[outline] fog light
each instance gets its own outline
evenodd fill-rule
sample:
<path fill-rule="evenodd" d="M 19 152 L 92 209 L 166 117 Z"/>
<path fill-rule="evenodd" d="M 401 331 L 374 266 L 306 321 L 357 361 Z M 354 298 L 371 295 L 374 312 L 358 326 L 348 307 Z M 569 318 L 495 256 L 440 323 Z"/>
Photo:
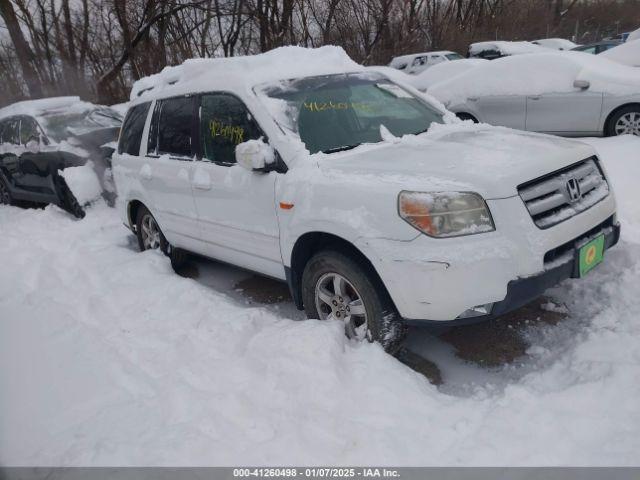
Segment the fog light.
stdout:
<path fill-rule="evenodd" d="M 484 304 L 472 307 L 461 314 L 456 318 L 463 319 L 477 317 L 486 315 L 490 314 L 494 303 L 487 303 L 489 304 Z"/>

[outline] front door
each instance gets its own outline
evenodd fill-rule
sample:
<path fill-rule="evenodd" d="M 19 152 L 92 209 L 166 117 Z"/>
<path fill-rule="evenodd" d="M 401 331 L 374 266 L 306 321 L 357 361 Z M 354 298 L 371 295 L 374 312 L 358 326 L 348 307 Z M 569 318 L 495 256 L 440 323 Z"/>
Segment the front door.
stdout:
<path fill-rule="evenodd" d="M 230 94 L 222 93 L 200 95 L 200 112 L 198 133 L 201 159 L 194 163 L 193 190 L 202 240 L 205 244 L 206 255 L 278 278 L 285 278 L 279 245 L 279 233 L 275 203 L 275 183 L 279 175 L 275 172 L 264 173 L 248 171 L 235 163 L 235 148 L 239 143 L 264 136 L 248 109 L 240 99 Z"/>
<path fill-rule="evenodd" d="M 574 89 L 575 91 L 563 93 L 551 93 L 527 97 L 527 106 L 526 129 L 529 131 L 562 134 L 593 134 L 598 132 L 603 100 L 603 93 L 589 90 Z"/>

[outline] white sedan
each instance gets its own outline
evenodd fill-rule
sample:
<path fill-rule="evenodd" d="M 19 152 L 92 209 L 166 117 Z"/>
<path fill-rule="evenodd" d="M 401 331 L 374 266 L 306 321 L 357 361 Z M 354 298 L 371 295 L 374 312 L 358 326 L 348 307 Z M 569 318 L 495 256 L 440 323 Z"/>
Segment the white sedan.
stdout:
<path fill-rule="evenodd" d="M 610 136 L 626 134 L 640 135 L 640 70 L 607 59 L 578 52 L 550 52 L 508 57 L 481 64 L 453 77 L 430 86 L 426 92 L 438 99 L 461 118 L 524 130 L 568 136 Z"/>

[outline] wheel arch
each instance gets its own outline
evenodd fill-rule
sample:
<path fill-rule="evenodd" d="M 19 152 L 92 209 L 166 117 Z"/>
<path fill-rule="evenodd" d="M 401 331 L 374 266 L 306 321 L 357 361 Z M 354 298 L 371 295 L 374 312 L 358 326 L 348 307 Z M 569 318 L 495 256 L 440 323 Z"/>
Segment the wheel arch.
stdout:
<path fill-rule="evenodd" d="M 623 104 L 616 107 L 609 112 L 603 125 L 603 132 L 604 136 L 609 136 L 609 131 L 610 123 L 615 115 L 621 110 L 630 107 L 637 107 L 640 112 L 640 102 L 629 102 L 624 104 Z"/>
<path fill-rule="evenodd" d="M 291 253 L 290 266 L 285 268 L 286 279 L 295 304 L 298 309 L 303 310 L 302 289 L 302 274 L 307 263 L 312 256 L 321 250 L 333 250 L 347 255 L 355 261 L 369 273 L 381 292 L 387 296 L 392 303 L 394 303 L 385 285 L 375 267 L 365 254 L 351 242 L 337 235 L 320 231 L 314 231 L 303 234 L 296 240 Z"/>
<path fill-rule="evenodd" d="M 142 207 L 149 208 L 142 201 L 135 199 L 128 201 L 126 209 L 127 213 L 127 218 L 130 228 L 135 234 L 136 230 L 136 222 L 137 214 L 141 206 Z"/>

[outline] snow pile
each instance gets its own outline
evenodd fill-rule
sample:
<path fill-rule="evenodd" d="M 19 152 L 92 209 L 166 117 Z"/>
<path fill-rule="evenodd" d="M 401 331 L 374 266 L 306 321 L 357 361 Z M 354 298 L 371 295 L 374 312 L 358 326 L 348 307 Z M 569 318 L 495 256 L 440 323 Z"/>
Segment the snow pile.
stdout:
<path fill-rule="evenodd" d="M 604 58 L 580 52 L 550 52 L 541 54 L 534 54 L 501 58 L 476 67 L 449 80 L 442 81 L 429 88 L 427 92 L 446 104 L 453 102 L 463 102 L 470 97 L 497 95 L 537 95 L 547 93 L 571 92 L 576 90 L 573 84 L 575 80 L 586 80 L 590 82 L 592 90 L 621 95 L 630 95 L 640 93 L 640 70 L 626 66 Z"/>
<path fill-rule="evenodd" d="M 432 67 L 414 76 L 408 76 L 405 81 L 421 91 L 425 91 L 430 87 L 435 84 L 442 81 L 447 81 L 458 75 L 478 66 L 486 64 L 490 60 L 475 58 L 463 59 L 450 62 L 443 62 Z"/>
<path fill-rule="evenodd" d="M 548 38 L 546 39 L 541 39 L 533 41 L 532 43 L 540 46 L 546 48 L 558 50 L 571 50 L 579 45 L 567 39 L 557 38 Z"/>
<path fill-rule="evenodd" d="M 278 48 L 258 55 L 208 59 L 191 59 L 178 66 L 164 68 L 160 73 L 138 80 L 134 85 L 131 92 L 131 101 L 152 91 L 155 95 L 159 91 L 169 90 L 176 94 L 210 88 L 212 79 L 233 84 L 237 89 L 239 85 L 252 86 L 264 82 L 308 76 L 360 71 L 364 68 L 354 62 L 341 47 L 327 46 L 314 49 L 291 46 Z"/>
<path fill-rule="evenodd" d="M 631 32 L 627 38 L 627 42 L 631 41 L 640 40 L 640 29 L 634 30 L 636 31 Z"/>
<path fill-rule="evenodd" d="M 477 55 L 485 51 L 496 51 L 503 55 L 515 55 L 533 53 L 539 53 L 545 51 L 544 48 L 527 41 L 490 41 L 486 42 L 480 42 L 474 43 L 469 46 L 469 54 L 472 56 Z"/>
<path fill-rule="evenodd" d="M 60 171 L 60 175 L 63 176 L 71 191 L 80 205 L 83 206 L 100 198 L 102 193 L 102 187 L 93 165 L 93 161 L 87 161 L 85 165 L 74 167 L 70 167 Z"/>
<path fill-rule="evenodd" d="M 640 39 L 635 40 L 629 40 L 625 43 L 619 45 L 600 54 L 601 57 L 604 57 L 622 64 L 634 67 L 640 67 Z"/>

